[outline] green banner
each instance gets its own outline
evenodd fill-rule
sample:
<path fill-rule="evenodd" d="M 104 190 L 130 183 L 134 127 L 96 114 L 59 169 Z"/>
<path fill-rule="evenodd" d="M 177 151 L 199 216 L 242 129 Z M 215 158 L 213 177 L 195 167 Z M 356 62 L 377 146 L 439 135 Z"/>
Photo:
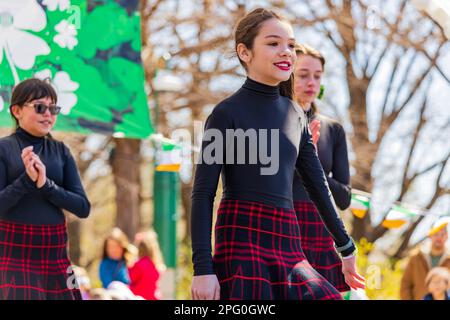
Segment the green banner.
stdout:
<path fill-rule="evenodd" d="M 144 88 L 144 73 L 140 56 L 141 51 L 139 1 L 81 0 L 0 0 L 0 127 L 13 127 L 8 108 L 13 86 L 22 80 L 33 77 L 40 78 L 50 78 L 58 94 L 58 104 L 63 107 L 54 130 L 88 133 L 97 132 L 122 137 L 147 138 L 153 131 L 149 116 L 147 100 Z"/>

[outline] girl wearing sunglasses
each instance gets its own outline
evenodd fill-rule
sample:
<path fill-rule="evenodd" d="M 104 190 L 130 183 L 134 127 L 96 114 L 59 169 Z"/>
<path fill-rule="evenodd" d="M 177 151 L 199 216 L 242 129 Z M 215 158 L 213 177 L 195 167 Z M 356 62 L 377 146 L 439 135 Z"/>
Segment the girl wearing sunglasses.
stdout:
<path fill-rule="evenodd" d="M 16 124 L 16 131 L 9 136 L 0 139 L 0 243 L 0 299 L 38 300 L 73 300 L 81 298 L 67 253 L 67 234 L 64 209 L 81 218 L 86 218 L 90 211 L 90 205 L 83 188 L 73 156 L 63 142 L 54 140 L 49 133 L 55 124 L 60 107 L 56 106 L 57 98 L 55 90 L 48 82 L 37 79 L 29 79 L 20 83 L 13 89 L 10 108 L 10 112 Z"/>

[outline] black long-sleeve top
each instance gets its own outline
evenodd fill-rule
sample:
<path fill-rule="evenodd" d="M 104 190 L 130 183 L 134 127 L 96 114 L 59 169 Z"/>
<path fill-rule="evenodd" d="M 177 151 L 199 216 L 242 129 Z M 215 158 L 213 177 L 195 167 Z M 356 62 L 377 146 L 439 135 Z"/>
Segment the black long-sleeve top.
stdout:
<path fill-rule="evenodd" d="M 330 231 L 338 248 L 350 245 L 342 254 L 347 255 L 351 254 L 355 248 L 338 215 L 321 165 L 318 158 L 309 132 L 302 123 L 302 110 L 289 99 L 280 95 L 278 87 L 265 85 L 247 78 L 243 86 L 234 94 L 217 105 L 206 121 L 200 161 L 197 165 L 192 195 L 191 233 L 193 253 L 194 275 L 214 274 L 211 252 L 211 237 L 213 205 L 220 173 L 222 174 L 223 192 L 223 199 L 229 199 L 254 201 L 277 207 L 293 209 L 292 192 L 292 184 L 295 167 L 303 175 L 305 186 L 319 210 L 325 224 Z M 227 142 L 227 129 L 262 132 L 267 129 L 267 136 L 262 135 L 257 137 L 258 145 L 266 140 L 270 154 L 274 161 L 270 164 L 258 157 L 256 162 L 252 163 L 249 158 L 258 152 L 250 147 L 247 139 L 244 148 L 238 151 L 236 139 L 234 145 Z M 276 139 L 279 145 L 278 150 L 271 150 L 271 138 L 277 130 L 279 135 Z M 206 157 L 211 153 L 212 148 L 222 161 L 210 162 Z M 246 157 L 245 164 L 236 164 L 237 157 L 244 153 Z M 216 147 L 218 138 L 225 141 L 222 149 Z M 261 169 L 272 167 L 268 173 L 262 174 Z M 230 154 L 234 155 L 232 165 L 227 158 Z M 275 166 L 276 153 L 279 155 L 279 165 Z"/>
<path fill-rule="evenodd" d="M 63 143 L 47 137 L 37 137 L 30 134 L 23 129 L 19 127 L 14 134 L 0 139 L 0 220 L 28 224 L 60 224 L 66 222 L 62 208 L 82 218 L 86 218 L 90 211 L 90 204 L 84 191 L 74 159 L 69 150 Z M 25 170 L 21 155 L 23 148 L 33 145 L 33 150 L 40 158 L 46 168 L 47 181 L 42 188 L 37 188 L 36 183 L 31 180 Z"/>
<path fill-rule="evenodd" d="M 329 186 L 336 204 L 342 211 L 349 207 L 351 200 L 351 193 L 349 167 L 347 147 L 345 133 L 344 129 L 339 123 L 332 119 L 321 115 L 314 115 L 308 113 L 309 120 L 317 119 L 321 121 L 320 136 L 317 145 L 318 156 L 326 175 Z M 297 170 L 294 176 L 293 191 L 293 195 L 294 201 L 311 201 L 309 196 L 303 185 L 301 177 Z"/>

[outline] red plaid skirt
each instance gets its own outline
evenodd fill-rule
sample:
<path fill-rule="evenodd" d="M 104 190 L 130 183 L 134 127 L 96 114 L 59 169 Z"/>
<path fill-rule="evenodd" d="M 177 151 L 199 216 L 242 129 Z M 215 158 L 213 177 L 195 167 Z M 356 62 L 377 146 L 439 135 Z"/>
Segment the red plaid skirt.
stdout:
<path fill-rule="evenodd" d="M 215 248 L 213 257 L 215 270 L 221 287 L 221 299 L 228 300 L 248 300 L 285 299 L 306 300 L 342 299 L 338 291 L 317 272 L 309 264 L 303 253 L 300 242 L 300 232 L 297 219 L 294 210 L 273 207 L 260 203 L 237 200 L 222 200 L 218 211 L 215 229 Z"/>
<path fill-rule="evenodd" d="M 0 221 L 0 300 L 81 300 L 81 295 L 78 289 L 67 253 L 67 238 L 66 225 L 35 225 L 21 224 L 12 222 Z"/>
<path fill-rule="evenodd" d="M 335 288 L 341 292 L 349 291 L 350 287 L 346 284 L 344 276 L 342 272 L 342 262 L 334 247 L 334 242 L 332 238 L 321 219 L 316 207 L 313 202 L 307 201 L 294 201 L 294 208 L 296 212 L 300 228 L 302 248 L 306 257 L 311 265 L 316 270 L 332 284 Z"/>

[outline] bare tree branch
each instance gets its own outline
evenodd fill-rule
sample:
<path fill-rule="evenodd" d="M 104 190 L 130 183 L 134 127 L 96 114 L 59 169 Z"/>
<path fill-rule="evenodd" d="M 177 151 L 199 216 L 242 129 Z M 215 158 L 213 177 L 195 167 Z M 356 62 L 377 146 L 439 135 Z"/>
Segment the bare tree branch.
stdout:
<path fill-rule="evenodd" d="M 412 177 L 408 179 L 410 184 L 420 176 L 429 172 L 437 167 L 445 164 L 450 156 L 450 154 L 448 154 L 444 160 L 437 162 L 429 166 L 423 170 L 419 172 L 416 172 Z"/>
<path fill-rule="evenodd" d="M 192 46 L 181 48 L 177 51 L 172 54 L 174 56 L 189 56 L 189 55 L 207 50 L 211 50 L 225 43 L 230 40 L 229 36 L 223 36 L 209 40 L 201 42 L 199 44 Z"/>
<path fill-rule="evenodd" d="M 394 65 L 392 69 L 390 78 L 388 84 L 387 90 L 385 94 L 383 105 L 381 113 L 382 117 L 385 113 L 387 105 L 388 100 L 390 96 L 391 90 L 392 90 L 395 77 L 398 74 L 397 71 L 398 70 L 402 54 L 398 54 L 395 58 Z M 381 60 L 380 58 L 379 63 Z"/>
<path fill-rule="evenodd" d="M 424 100 L 420 109 L 418 125 L 417 125 L 413 135 L 413 139 L 407 158 L 405 167 L 403 171 L 402 184 L 402 189 L 400 192 L 399 199 L 402 199 L 405 194 L 417 176 L 408 179 L 407 175 L 410 170 L 410 167 L 412 163 L 412 157 L 417 145 L 419 135 L 426 121 L 424 115 L 427 104 L 427 93 L 431 83 L 431 79 L 428 83 L 427 90 L 425 90 L 425 95 Z"/>
<path fill-rule="evenodd" d="M 404 252 L 410 251 L 409 245 L 410 239 L 413 233 L 416 228 L 424 218 L 426 216 L 422 215 L 417 219 L 415 223 L 412 224 L 404 234 L 402 242 L 397 251 L 394 255 L 395 258 L 401 258 L 404 256 Z M 446 166 L 450 158 L 447 158 L 445 162 L 442 166 L 435 183 L 435 192 L 432 198 L 429 203 L 426 207 L 426 210 L 430 210 L 441 196 L 448 193 L 449 189 L 440 186 L 440 182 L 444 172 Z"/>

